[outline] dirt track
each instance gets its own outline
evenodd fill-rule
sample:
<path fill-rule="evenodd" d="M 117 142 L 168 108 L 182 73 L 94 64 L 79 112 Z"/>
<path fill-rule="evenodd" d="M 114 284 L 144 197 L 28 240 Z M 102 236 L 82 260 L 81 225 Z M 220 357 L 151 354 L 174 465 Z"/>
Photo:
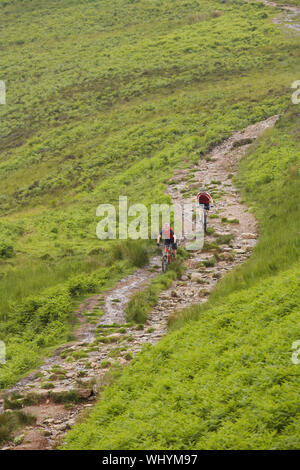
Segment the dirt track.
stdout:
<path fill-rule="evenodd" d="M 296 6 L 288 5 L 279 5 L 274 2 L 266 0 L 254 0 L 259 1 L 265 4 L 265 5 L 281 9 L 282 13 L 272 21 L 276 24 L 283 25 L 288 28 L 294 30 L 292 31 L 300 32 L 300 7 Z"/>
<path fill-rule="evenodd" d="M 76 341 L 59 349 L 52 357 L 47 359 L 39 370 L 20 381 L 6 393 L 7 398 L 17 392 L 22 398 L 32 393 L 40 397 L 40 403 L 23 407 L 24 412 L 35 415 L 37 419 L 36 424 L 18 433 L 21 444 L 8 443 L 3 449 L 51 449 L 57 445 L 75 422 L 79 414 L 91 408 L 97 394 L 108 383 L 107 374 L 109 367 L 107 361 L 124 365 L 147 343 L 155 344 L 167 331 L 168 317 L 178 310 L 196 303 L 206 302 L 209 294 L 221 277 L 248 258 L 257 240 L 257 226 L 254 217 L 241 203 L 239 195 L 231 180 L 237 169 L 237 163 L 247 150 L 250 143 L 276 122 L 277 115 L 234 134 L 210 153 L 210 158 L 202 159 L 198 164 L 187 170 L 178 171 L 166 189 L 174 202 L 181 204 L 191 201 L 200 187 L 208 186 L 219 195 L 215 205 L 215 212 L 219 217 L 209 219 L 209 226 L 215 231 L 206 237 L 206 241 L 210 243 L 223 236 L 230 235 L 235 236 L 231 241 L 220 245 L 221 251 L 212 264 L 212 252 L 195 251 L 187 262 L 187 269 L 183 277 L 160 295 L 158 303 L 151 313 L 143 330 L 126 325 L 124 309 L 132 294 L 143 287 L 160 271 L 159 258 L 153 258 L 149 266 L 123 279 L 110 291 L 103 295 L 95 295 L 86 300 L 80 307 L 76 313 L 82 321 L 76 335 Z M 296 32 L 300 32 L 300 24 L 296 23 L 300 8 L 292 6 L 279 6 L 275 3 L 265 0 L 261 0 L 266 5 L 281 8 L 281 14 L 273 20 L 277 25 L 282 25 Z M 82 397 L 82 402 L 69 408 L 55 402 L 53 397 L 75 390 Z M 109 342 L 96 342 L 97 327 L 117 325 L 105 335 Z M 82 314 L 95 312 L 102 307 L 105 313 L 96 323 L 89 323 Z M 52 384 L 51 395 L 44 385 L 50 379 Z M 233 219 L 238 219 L 238 223 L 230 223 Z M 68 360 L 74 354 L 73 361 Z"/>
<path fill-rule="evenodd" d="M 170 289 L 161 293 L 158 303 L 151 313 L 143 329 L 126 325 L 124 308 L 133 293 L 142 288 L 160 271 L 160 257 L 152 259 L 150 265 L 123 279 L 111 290 L 103 295 L 95 295 L 86 300 L 77 311 L 77 315 L 96 312 L 101 307 L 105 313 L 96 323 L 81 322 L 76 341 L 58 350 L 55 355 L 47 359 L 39 370 L 20 381 L 5 394 L 9 397 L 16 392 L 21 396 L 20 400 L 32 393 L 39 398 L 39 403 L 23 407 L 23 411 L 37 416 L 36 425 L 22 431 L 22 443 L 18 445 L 11 443 L 4 448 L 23 449 L 51 449 L 59 443 L 68 429 L 74 424 L 79 413 L 91 407 L 99 391 L 106 385 L 109 366 L 117 362 L 124 366 L 147 343 L 155 344 L 167 331 L 168 317 L 178 310 L 196 303 L 206 302 L 210 293 L 220 278 L 245 260 L 251 253 L 257 238 L 257 228 L 255 219 L 245 206 L 241 204 L 240 197 L 231 180 L 237 169 L 237 163 L 253 141 L 276 122 L 277 115 L 267 120 L 248 127 L 242 131 L 235 133 L 192 168 L 178 171 L 166 189 L 173 201 L 181 205 L 194 199 L 198 189 L 205 185 L 218 195 L 215 205 L 215 218 L 209 218 L 209 225 L 213 233 L 206 235 L 206 242 L 210 243 L 229 235 L 233 237 L 231 241 L 221 244 L 217 257 L 210 251 L 193 251 L 190 258 L 186 263 L 187 270 L 180 280 L 174 282 Z M 69 408 L 55 402 L 55 398 L 74 390 L 81 397 L 82 402 Z M 97 333 L 100 329 L 105 338 L 97 342 Z M 51 393 L 43 387 L 49 382 L 52 384 Z"/>

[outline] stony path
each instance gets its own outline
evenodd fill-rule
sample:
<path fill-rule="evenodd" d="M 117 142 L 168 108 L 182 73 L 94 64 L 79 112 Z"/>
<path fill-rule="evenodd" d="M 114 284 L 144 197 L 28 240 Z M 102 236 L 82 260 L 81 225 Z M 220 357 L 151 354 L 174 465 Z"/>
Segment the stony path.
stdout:
<path fill-rule="evenodd" d="M 81 320 L 81 325 L 77 332 L 75 341 L 57 350 L 53 356 L 47 359 L 39 370 L 29 375 L 3 394 L 0 403 L 0 413 L 3 408 L 4 398 L 11 399 L 11 406 L 22 405 L 22 411 L 36 416 L 36 425 L 27 428 L 17 435 L 17 440 L 6 445 L 3 449 L 50 449 L 56 446 L 82 413 L 91 408 L 97 394 L 109 381 L 109 367 L 127 364 L 134 355 L 140 351 L 145 343 L 155 344 L 167 331 L 167 319 L 177 311 L 192 304 L 205 302 L 219 279 L 236 266 L 246 260 L 255 245 L 257 237 L 256 220 L 241 203 L 239 195 L 232 183 L 231 179 L 236 171 L 238 161 L 248 148 L 249 144 L 275 123 L 277 115 L 234 134 L 211 152 L 210 156 L 191 168 L 177 172 L 167 188 L 167 192 L 174 202 L 181 204 L 193 201 L 198 189 L 204 186 L 211 189 L 216 196 L 214 218 L 209 219 L 210 233 L 205 236 L 206 245 L 203 251 L 193 252 L 191 257 L 186 263 L 186 273 L 167 290 L 161 293 L 158 303 L 149 316 L 146 324 L 143 328 L 126 324 L 124 309 L 133 293 L 143 288 L 160 270 L 160 258 L 153 258 L 147 268 L 141 269 L 119 281 L 113 289 L 103 295 L 95 295 L 86 300 L 75 313 Z M 280 6 L 268 0 L 260 0 L 267 5 L 281 8 L 282 14 L 273 21 L 296 31 L 300 31 L 300 24 L 296 24 L 300 8 L 295 6 Z M 72 405 L 72 398 L 80 402 Z M 6 401 L 5 405 L 6 411 L 10 404 Z"/>
<path fill-rule="evenodd" d="M 37 418 L 36 425 L 22 431 L 22 436 L 18 435 L 16 441 L 6 445 L 5 449 L 51 449 L 59 443 L 67 430 L 75 423 L 78 414 L 91 407 L 97 394 L 109 381 L 109 369 L 115 365 L 125 365 L 147 343 L 155 344 L 167 331 L 167 323 L 169 316 L 185 307 L 206 301 L 209 294 L 220 278 L 248 257 L 256 243 L 257 233 L 256 221 L 251 213 L 241 203 L 239 195 L 232 183 L 232 177 L 236 171 L 238 161 L 247 150 L 250 144 L 268 128 L 274 125 L 278 117 L 275 116 L 267 120 L 248 127 L 242 131 L 234 133 L 230 138 L 213 150 L 211 154 L 189 169 L 181 170 L 176 173 L 166 190 L 174 202 L 181 204 L 194 200 L 198 189 L 206 185 L 216 196 L 214 216 L 209 219 L 210 233 L 205 237 L 206 243 L 204 250 L 191 253 L 191 257 L 186 263 L 186 273 L 167 290 L 161 293 L 157 304 L 143 327 L 126 324 L 124 308 L 133 293 L 142 288 L 160 271 L 160 257 L 153 258 L 149 266 L 119 281 L 113 289 L 102 295 L 95 295 L 84 302 L 76 313 L 86 317 L 79 330 L 76 341 L 59 349 L 52 357 L 46 360 L 40 369 L 19 382 L 3 395 L 12 402 L 5 402 L 5 408 L 19 404 L 24 412 L 32 414 Z M 70 406 L 73 399 L 81 401 Z"/>
<path fill-rule="evenodd" d="M 278 5 L 277 3 L 267 0 L 255 0 L 261 2 L 268 6 L 269 6 L 281 9 L 282 13 L 272 21 L 276 24 L 282 25 L 297 32 L 300 32 L 300 7 L 293 5 Z"/>

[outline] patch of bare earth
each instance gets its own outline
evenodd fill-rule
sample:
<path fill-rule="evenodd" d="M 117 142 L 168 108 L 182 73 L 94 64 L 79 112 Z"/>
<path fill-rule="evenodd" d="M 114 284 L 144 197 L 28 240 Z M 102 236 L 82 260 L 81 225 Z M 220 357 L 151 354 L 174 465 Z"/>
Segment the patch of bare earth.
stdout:
<path fill-rule="evenodd" d="M 178 171 L 166 189 L 174 203 L 182 205 L 195 199 L 195 195 L 202 186 L 209 187 L 216 196 L 214 214 L 217 218 L 209 218 L 209 227 L 212 233 L 206 236 L 206 243 L 219 242 L 219 250 L 217 254 L 213 250 L 191 252 L 191 257 L 186 263 L 187 270 L 180 280 L 175 281 L 169 289 L 161 293 L 158 302 L 142 328 L 126 324 L 124 309 L 133 293 L 143 288 L 160 270 L 160 257 L 152 259 L 150 265 L 119 281 L 115 287 L 103 295 L 95 295 L 85 301 L 77 311 L 76 315 L 82 316 L 86 313 L 93 314 L 101 308 L 105 314 L 99 317 L 96 313 L 94 321 L 82 321 L 74 342 L 56 351 L 54 355 L 46 360 L 41 368 L 20 381 L 12 388 L 2 393 L 2 397 L 12 397 L 16 392 L 15 402 L 22 404 L 23 397 L 35 396 L 36 404 L 21 406 L 24 412 L 35 415 L 37 419 L 36 424 L 20 431 L 24 437 L 21 444 L 7 443 L 5 449 L 52 449 L 59 443 L 65 434 L 74 424 L 83 411 L 91 408 L 97 395 L 109 381 L 108 369 L 116 363 L 124 365 L 148 343 L 155 344 L 167 331 L 168 318 L 177 311 L 192 304 L 206 302 L 209 294 L 221 277 L 248 258 L 257 240 L 257 225 L 253 216 L 241 202 L 240 197 L 230 178 L 236 173 L 238 163 L 253 141 L 276 122 L 277 115 L 234 134 L 191 168 Z M 64 406 L 59 398 L 68 396 L 70 392 L 75 393 L 80 402 Z"/>

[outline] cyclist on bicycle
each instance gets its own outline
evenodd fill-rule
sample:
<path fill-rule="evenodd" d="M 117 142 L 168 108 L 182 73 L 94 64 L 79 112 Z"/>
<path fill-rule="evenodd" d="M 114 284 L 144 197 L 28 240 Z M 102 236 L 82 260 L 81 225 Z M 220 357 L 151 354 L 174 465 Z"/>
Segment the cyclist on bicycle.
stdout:
<path fill-rule="evenodd" d="M 199 193 L 197 195 L 197 201 L 199 205 L 204 205 L 204 209 L 209 212 L 210 208 L 213 208 L 213 200 L 209 193 L 203 189 L 201 189 Z"/>
<path fill-rule="evenodd" d="M 165 247 L 166 246 L 171 246 L 172 250 L 173 250 L 174 258 L 176 258 L 177 242 L 176 236 L 173 230 L 169 225 L 168 223 L 165 223 L 162 230 L 160 232 L 157 239 L 157 246 L 159 246 L 161 238 L 163 238 Z"/>
<path fill-rule="evenodd" d="M 204 208 L 204 232 L 207 232 L 207 220 L 208 212 L 213 206 L 213 200 L 209 193 L 203 189 L 201 189 L 199 193 L 197 195 L 197 201 L 199 205 L 199 207 L 203 206 Z"/>

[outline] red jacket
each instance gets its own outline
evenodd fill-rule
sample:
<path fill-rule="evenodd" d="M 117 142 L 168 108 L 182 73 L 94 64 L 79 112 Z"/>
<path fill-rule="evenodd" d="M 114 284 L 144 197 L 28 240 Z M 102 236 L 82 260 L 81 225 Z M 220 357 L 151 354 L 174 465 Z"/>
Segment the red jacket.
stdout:
<path fill-rule="evenodd" d="M 207 192 L 199 192 L 197 195 L 197 200 L 199 204 L 206 204 L 210 205 L 210 203 L 213 207 L 213 200 L 209 193 Z"/>

